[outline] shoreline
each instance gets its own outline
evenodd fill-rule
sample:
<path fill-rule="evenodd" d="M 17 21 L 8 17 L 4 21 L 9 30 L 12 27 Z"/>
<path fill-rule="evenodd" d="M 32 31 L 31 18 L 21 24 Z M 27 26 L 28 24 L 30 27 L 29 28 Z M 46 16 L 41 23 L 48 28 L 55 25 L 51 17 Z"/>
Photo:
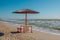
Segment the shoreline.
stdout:
<path fill-rule="evenodd" d="M 56 32 L 53 31 L 59 31 L 57 30 L 50 31 L 50 29 L 45 29 L 40 27 L 40 28 L 33 25 L 33 28 L 32 29 L 37 31 L 50 34 L 55 35 L 60 35 L 60 33 Z M 18 27 L 20 27 L 20 24 L 15 24 L 7 22 L 0 21 L 2 23 L 4 23 L 8 25 L 13 26 L 17 28 Z M 38 28 L 39 28 L 39 29 L 38 30 Z"/>

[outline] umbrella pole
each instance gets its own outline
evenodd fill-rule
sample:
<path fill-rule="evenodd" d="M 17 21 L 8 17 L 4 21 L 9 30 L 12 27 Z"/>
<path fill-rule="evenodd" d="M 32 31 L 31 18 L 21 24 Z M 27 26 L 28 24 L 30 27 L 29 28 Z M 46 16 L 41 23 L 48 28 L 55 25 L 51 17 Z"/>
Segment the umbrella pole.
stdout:
<path fill-rule="evenodd" d="M 29 31 L 27 29 L 27 12 L 25 15 L 25 32 Z"/>
<path fill-rule="evenodd" d="M 26 23 L 25 21 L 26 24 L 25 24 L 27 28 L 27 13 L 26 15 L 26 21 L 25 19 Z"/>

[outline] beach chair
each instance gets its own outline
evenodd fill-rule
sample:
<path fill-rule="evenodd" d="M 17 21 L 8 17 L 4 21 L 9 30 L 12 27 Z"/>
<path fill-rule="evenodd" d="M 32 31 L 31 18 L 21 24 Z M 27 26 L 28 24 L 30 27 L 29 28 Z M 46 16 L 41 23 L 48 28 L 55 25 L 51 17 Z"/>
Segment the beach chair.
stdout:
<path fill-rule="evenodd" d="M 18 29 L 17 27 L 17 31 L 21 33 L 24 33 L 29 32 L 27 33 L 32 33 L 32 26 L 31 25 L 27 25 L 27 29 L 25 25 L 21 25 Z"/>

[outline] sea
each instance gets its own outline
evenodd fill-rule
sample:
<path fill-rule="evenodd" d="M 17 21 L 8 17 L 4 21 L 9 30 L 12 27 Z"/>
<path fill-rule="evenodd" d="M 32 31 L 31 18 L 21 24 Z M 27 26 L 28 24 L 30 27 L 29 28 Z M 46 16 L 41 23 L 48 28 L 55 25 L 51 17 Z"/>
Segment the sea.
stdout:
<path fill-rule="evenodd" d="M 56 35 L 60 35 L 60 19 L 29 19 L 27 20 L 29 25 L 32 25 L 32 29 L 38 31 L 47 33 Z M 9 25 L 11 25 L 15 27 L 20 27 L 20 25 L 24 25 L 25 24 L 25 20 L 23 19 L 6 19 L 4 20 L 0 19 L 0 22 L 3 22 Z"/>

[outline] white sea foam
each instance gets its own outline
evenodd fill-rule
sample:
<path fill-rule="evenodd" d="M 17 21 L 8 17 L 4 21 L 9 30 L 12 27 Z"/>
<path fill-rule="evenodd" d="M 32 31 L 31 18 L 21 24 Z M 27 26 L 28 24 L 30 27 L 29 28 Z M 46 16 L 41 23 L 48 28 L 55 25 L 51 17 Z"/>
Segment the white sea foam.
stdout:
<path fill-rule="evenodd" d="M 39 27 L 37 27 L 33 25 L 33 30 L 34 30 L 47 33 L 56 35 L 60 35 L 60 31 L 58 30 L 53 30 L 45 28 Z"/>

